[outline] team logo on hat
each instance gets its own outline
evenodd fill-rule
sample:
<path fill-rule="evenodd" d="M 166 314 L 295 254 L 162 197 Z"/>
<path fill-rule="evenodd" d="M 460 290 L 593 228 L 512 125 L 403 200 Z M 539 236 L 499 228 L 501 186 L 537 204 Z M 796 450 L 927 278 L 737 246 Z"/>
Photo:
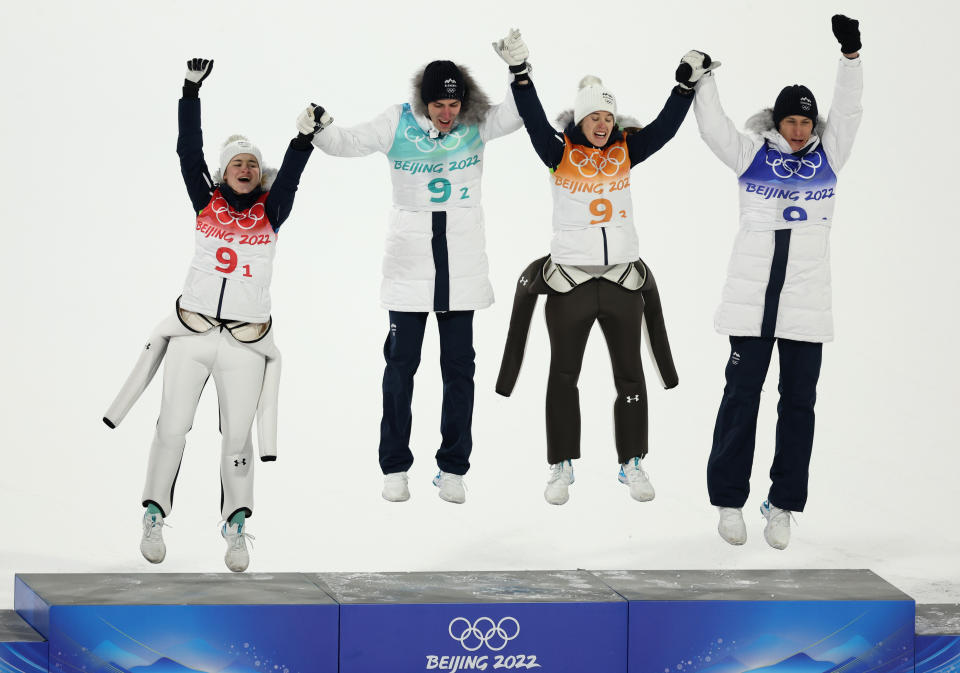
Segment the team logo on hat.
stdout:
<path fill-rule="evenodd" d="M 456 94 L 457 90 L 457 81 L 453 78 L 449 78 L 444 81 L 444 86 L 448 94 L 452 96 Z"/>
<path fill-rule="evenodd" d="M 812 101 L 808 97 L 804 96 L 800 98 L 800 105 L 801 109 L 805 111 L 809 111 L 812 107 Z"/>
<path fill-rule="evenodd" d="M 612 94 L 604 90 L 601 94 L 601 98 L 603 99 L 604 103 L 611 106 L 615 106 L 615 100 Z"/>

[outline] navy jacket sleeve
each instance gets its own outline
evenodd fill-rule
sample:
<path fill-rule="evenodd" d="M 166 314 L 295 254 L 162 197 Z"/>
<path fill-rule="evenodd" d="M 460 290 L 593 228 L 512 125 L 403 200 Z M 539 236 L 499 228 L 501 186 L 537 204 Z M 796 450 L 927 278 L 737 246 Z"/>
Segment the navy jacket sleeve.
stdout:
<path fill-rule="evenodd" d="M 663 147 L 676 133 L 683 121 L 692 103 L 693 96 L 681 94 L 674 89 L 671 93 L 664 107 L 655 120 L 637 132 L 627 136 L 627 145 L 632 167 L 643 161 Z"/>
<path fill-rule="evenodd" d="M 207 205 L 213 192 L 213 184 L 203 154 L 203 142 L 201 126 L 201 115 L 200 101 L 195 93 L 192 97 L 185 89 L 184 96 L 179 100 L 178 117 L 178 131 L 177 152 L 180 159 L 181 172 L 195 213 L 198 213 Z"/>
<path fill-rule="evenodd" d="M 554 170 L 562 159 L 565 146 L 562 134 L 553 127 L 547 119 L 532 82 L 522 86 L 515 82 L 511 85 L 516 105 L 535 150 L 545 165 Z"/>
<path fill-rule="evenodd" d="M 281 165 L 265 202 L 266 213 L 275 232 L 281 225 L 290 215 L 300 178 L 314 148 L 310 141 L 298 137 L 291 140 Z"/>

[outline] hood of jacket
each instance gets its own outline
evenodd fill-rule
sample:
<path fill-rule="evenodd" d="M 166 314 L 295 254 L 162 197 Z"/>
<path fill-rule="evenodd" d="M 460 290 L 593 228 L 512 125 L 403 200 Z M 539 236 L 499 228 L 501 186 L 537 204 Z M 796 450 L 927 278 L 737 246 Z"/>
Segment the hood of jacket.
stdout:
<path fill-rule="evenodd" d="M 787 142 L 775 127 L 773 120 L 773 107 L 765 108 L 748 118 L 744 126 L 746 130 L 773 141 L 777 144 L 789 146 Z M 818 115 L 811 136 L 811 141 L 805 150 L 810 151 L 818 145 L 826 123 L 823 117 Z"/>
<path fill-rule="evenodd" d="M 491 106 L 490 100 L 474 79 L 468 68 L 456 62 L 456 65 L 463 77 L 466 94 L 465 98 L 461 103 L 461 109 L 457 117 L 457 125 L 475 125 L 481 123 L 485 118 Z M 420 93 L 426 64 L 414 74 L 411 81 L 412 89 L 410 101 L 414 112 L 418 117 L 430 120 L 426 104 L 421 100 Z"/>
<path fill-rule="evenodd" d="M 579 126 L 574 123 L 574 110 L 570 108 L 563 111 L 556 117 L 556 121 L 564 133 L 575 144 L 594 147 L 587 140 Z M 616 127 L 609 137 L 607 143 L 616 142 L 622 139 L 626 130 L 643 129 L 642 125 L 635 117 L 623 115 L 615 115 L 615 122 Z"/>

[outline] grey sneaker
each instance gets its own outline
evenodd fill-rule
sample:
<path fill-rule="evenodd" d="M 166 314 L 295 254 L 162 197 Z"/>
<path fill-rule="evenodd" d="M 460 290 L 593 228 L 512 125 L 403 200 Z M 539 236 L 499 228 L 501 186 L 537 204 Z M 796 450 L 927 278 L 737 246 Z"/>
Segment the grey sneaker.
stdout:
<path fill-rule="evenodd" d="M 155 514 L 145 511 L 142 520 L 143 530 L 140 548 L 143 557 L 150 562 L 156 564 L 160 563 L 164 560 L 166 550 L 162 535 L 162 529 L 165 524 L 163 516 L 159 513 Z"/>
<path fill-rule="evenodd" d="M 408 479 L 407 472 L 397 472 L 384 475 L 384 482 L 382 492 L 382 497 L 386 500 L 392 502 L 403 502 L 409 500 L 410 494 L 407 483 Z"/>
<path fill-rule="evenodd" d="M 741 508 L 725 507 L 718 507 L 720 517 L 718 527 L 718 531 L 723 540 L 732 545 L 742 545 L 746 542 L 747 536 L 746 526 L 743 519 Z"/>
<path fill-rule="evenodd" d="M 221 533 L 226 541 L 227 547 L 224 558 L 226 566 L 233 572 L 242 572 L 246 570 L 249 564 L 249 554 L 247 549 L 246 540 L 248 538 L 252 540 L 253 536 L 246 533 L 245 524 L 236 524 L 224 523 L 222 529 Z"/>
<path fill-rule="evenodd" d="M 544 496 L 547 502 L 554 505 L 561 505 L 566 503 L 569 499 L 569 486 L 573 484 L 575 479 L 572 461 L 566 460 L 559 463 L 550 465 L 551 474 L 544 492 Z"/>
<path fill-rule="evenodd" d="M 642 468 L 640 457 L 635 457 L 621 465 L 618 480 L 629 487 L 630 494 L 633 499 L 642 502 L 650 501 L 654 499 L 655 495 L 655 491 L 653 486 L 649 480 L 649 476 Z"/>
<path fill-rule="evenodd" d="M 791 511 L 778 508 L 770 504 L 766 499 L 761 505 L 761 514 L 766 518 L 767 523 L 764 529 L 764 536 L 768 544 L 775 549 L 782 550 L 788 546 L 790 538 L 790 520 L 793 516 Z"/>
<path fill-rule="evenodd" d="M 439 497 L 445 501 L 457 504 L 461 504 L 465 502 L 465 486 L 463 480 L 463 476 L 440 471 L 434 478 L 432 483 L 439 488 Z"/>

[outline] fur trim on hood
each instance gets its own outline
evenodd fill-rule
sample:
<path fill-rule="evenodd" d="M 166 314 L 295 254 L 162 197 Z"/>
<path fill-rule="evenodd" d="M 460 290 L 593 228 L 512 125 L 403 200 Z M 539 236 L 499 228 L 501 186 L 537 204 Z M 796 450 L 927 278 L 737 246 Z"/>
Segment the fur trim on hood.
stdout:
<path fill-rule="evenodd" d="M 488 97 L 479 86 L 467 68 L 456 62 L 457 67 L 463 76 L 466 93 L 466 100 L 462 102 L 460 112 L 457 118 L 457 122 L 467 126 L 482 123 L 492 105 Z M 412 86 L 411 103 L 414 113 L 419 116 L 429 119 L 427 106 L 421 99 L 421 87 L 426 64 L 414 74 L 411 82 Z"/>
<path fill-rule="evenodd" d="M 632 128 L 643 128 L 642 124 L 634 117 L 622 115 L 615 115 L 615 124 L 621 129 Z M 556 121 L 565 132 L 569 127 L 573 126 L 574 114 L 574 110 L 571 108 L 563 111 L 556 117 Z"/>
<path fill-rule="evenodd" d="M 278 172 L 278 169 L 265 166 L 261 168 L 261 173 L 260 186 L 263 191 L 269 191 L 275 179 Z M 220 184 L 224 181 L 219 168 L 214 173 L 212 177 L 214 184 Z"/>
<path fill-rule="evenodd" d="M 772 132 L 776 131 L 773 119 L 773 108 L 771 107 L 762 110 L 751 116 L 746 122 L 744 127 L 747 131 L 762 135 L 767 132 Z M 818 115 L 814 128 L 813 134 L 821 138 L 825 127 L 825 121 L 823 117 Z"/>

